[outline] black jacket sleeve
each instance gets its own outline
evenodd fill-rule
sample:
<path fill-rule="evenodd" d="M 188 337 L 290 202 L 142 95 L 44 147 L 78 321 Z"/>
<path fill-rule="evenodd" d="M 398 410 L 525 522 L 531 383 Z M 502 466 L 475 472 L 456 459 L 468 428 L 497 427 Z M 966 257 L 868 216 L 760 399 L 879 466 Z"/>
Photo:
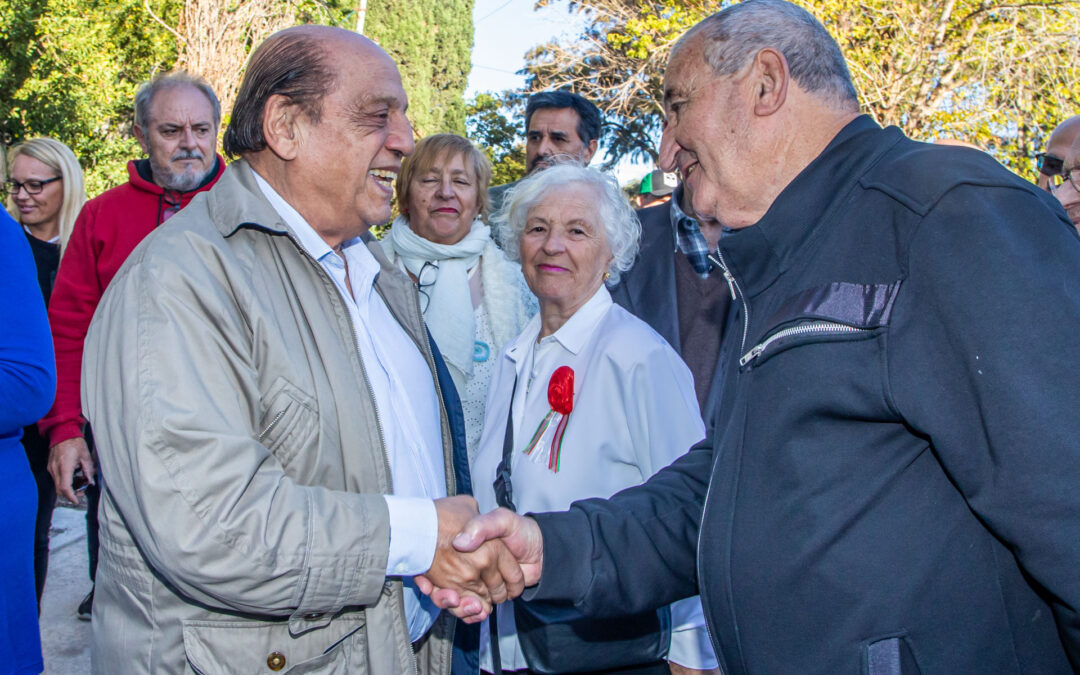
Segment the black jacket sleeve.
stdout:
<path fill-rule="evenodd" d="M 566 513 L 529 514 L 539 523 L 544 539 L 544 565 L 540 584 L 527 592 L 525 599 L 572 601 L 580 612 L 594 616 L 622 615 L 654 609 L 697 593 L 696 560 L 697 537 L 712 464 L 713 451 L 706 440 L 643 484 L 618 493 L 608 500 L 594 499 L 575 502 Z"/>
<path fill-rule="evenodd" d="M 907 278 L 895 310 L 887 368 L 894 406 L 917 433 L 922 434 L 974 513 L 1014 554 L 1023 571 L 1050 603 L 1073 667 L 1080 667 L 1080 328 L 1080 239 L 1055 203 L 1031 189 L 958 186 L 927 211 L 910 245 Z"/>

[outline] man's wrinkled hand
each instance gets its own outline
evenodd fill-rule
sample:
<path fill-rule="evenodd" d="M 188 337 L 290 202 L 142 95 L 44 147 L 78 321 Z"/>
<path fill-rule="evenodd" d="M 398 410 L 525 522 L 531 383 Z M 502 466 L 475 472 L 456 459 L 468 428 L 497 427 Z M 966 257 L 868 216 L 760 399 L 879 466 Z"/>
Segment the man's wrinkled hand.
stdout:
<path fill-rule="evenodd" d="M 89 483 L 94 483 L 95 466 L 85 439 L 80 436 L 63 441 L 50 448 L 47 469 L 53 479 L 58 494 L 73 503 L 78 503 L 79 499 L 73 484 L 73 474 L 77 468 L 81 468 Z"/>
<path fill-rule="evenodd" d="M 435 555 L 431 568 L 415 580 L 420 590 L 431 595 L 438 606 L 445 608 L 464 607 L 462 613 L 473 617 L 490 615 L 492 606 L 520 594 L 524 587 L 524 575 L 516 559 L 501 541 L 482 542 L 464 551 L 456 549 L 452 543 L 478 513 L 475 500 L 467 495 L 435 500 L 439 531 Z"/>
<path fill-rule="evenodd" d="M 501 508 L 487 514 L 473 518 L 453 540 L 453 547 L 461 553 L 471 553 L 496 543 L 500 543 L 513 558 L 519 567 L 523 578 L 519 588 L 508 588 L 507 599 L 516 597 L 527 587 L 539 582 L 543 561 L 543 543 L 542 534 L 536 522 L 506 509 Z M 450 586 L 444 586 L 427 577 L 418 577 L 416 581 L 421 590 L 430 596 L 438 607 L 450 610 L 458 617 L 469 623 L 481 621 L 490 614 L 491 609 L 478 594 Z"/>

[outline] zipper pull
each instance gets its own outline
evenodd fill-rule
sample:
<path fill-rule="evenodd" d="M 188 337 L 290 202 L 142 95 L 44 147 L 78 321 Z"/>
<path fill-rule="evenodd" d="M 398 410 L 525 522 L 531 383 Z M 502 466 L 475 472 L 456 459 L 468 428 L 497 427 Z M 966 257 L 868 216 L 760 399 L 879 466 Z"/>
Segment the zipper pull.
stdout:
<path fill-rule="evenodd" d="M 709 254 L 707 257 L 709 261 L 713 263 L 717 268 L 721 270 L 724 277 L 729 287 L 731 297 L 732 301 L 737 299 L 735 288 L 735 281 L 733 275 L 732 275 L 719 257 L 713 254 Z"/>
<path fill-rule="evenodd" d="M 759 356 L 764 350 L 764 345 L 761 344 L 756 345 L 749 351 L 741 357 L 739 361 L 740 367 L 744 367 Z"/>

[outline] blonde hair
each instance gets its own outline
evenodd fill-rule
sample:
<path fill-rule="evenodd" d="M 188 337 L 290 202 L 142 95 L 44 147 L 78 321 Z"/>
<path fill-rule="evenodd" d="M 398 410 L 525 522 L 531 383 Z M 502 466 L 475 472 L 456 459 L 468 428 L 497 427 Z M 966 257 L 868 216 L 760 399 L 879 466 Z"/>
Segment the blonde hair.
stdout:
<path fill-rule="evenodd" d="M 62 203 L 59 215 L 59 237 L 62 254 L 71 235 L 75 221 L 87 199 L 82 170 L 72 150 L 61 142 L 49 137 L 37 137 L 14 146 L 9 154 L 8 167 L 9 176 L 14 160 L 22 154 L 42 162 L 58 173 L 62 178 Z M 9 213 L 18 213 L 9 194 L 7 206 Z"/>
<path fill-rule="evenodd" d="M 402 210 L 407 209 L 410 192 L 410 184 L 413 177 L 427 173 L 440 158 L 462 156 L 466 167 L 471 173 L 477 185 L 477 204 L 481 216 L 486 220 L 490 211 L 490 204 L 488 196 L 488 188 L 493 170 L 487 157 L 467 139 L 456 134 L 442 133 L 426 137 L 417 142 L 414 151 L 404 159 L 395 185 L 398 208 Z"/>

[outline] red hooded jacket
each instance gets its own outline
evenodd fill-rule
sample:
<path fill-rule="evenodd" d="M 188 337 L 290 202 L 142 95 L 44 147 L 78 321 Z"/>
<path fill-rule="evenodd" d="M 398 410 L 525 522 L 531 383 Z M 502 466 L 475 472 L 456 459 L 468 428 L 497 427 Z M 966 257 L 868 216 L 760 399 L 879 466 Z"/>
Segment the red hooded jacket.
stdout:
<path fill-rule="evenodd" d="M 226 162 L 218 155 L 212 176 L 191 192 L 168 190 L 152 182 L 149 160 L 133 160 L 128 163 L 129 182 L 115 187 L 88 201 L 81 210 L 61 261 L 48 311 L 56 358 L 57 376 L 57 392 L 53 407 L 39 423 L 39 428 L 51 446 L 82 435 L 81 393 L 80 388 L 83 345 L 92 317 L 107 286 L 134 248 L 156 227 L 189 203 L 198 192 L 209 190 L 223 174 Z"/>

